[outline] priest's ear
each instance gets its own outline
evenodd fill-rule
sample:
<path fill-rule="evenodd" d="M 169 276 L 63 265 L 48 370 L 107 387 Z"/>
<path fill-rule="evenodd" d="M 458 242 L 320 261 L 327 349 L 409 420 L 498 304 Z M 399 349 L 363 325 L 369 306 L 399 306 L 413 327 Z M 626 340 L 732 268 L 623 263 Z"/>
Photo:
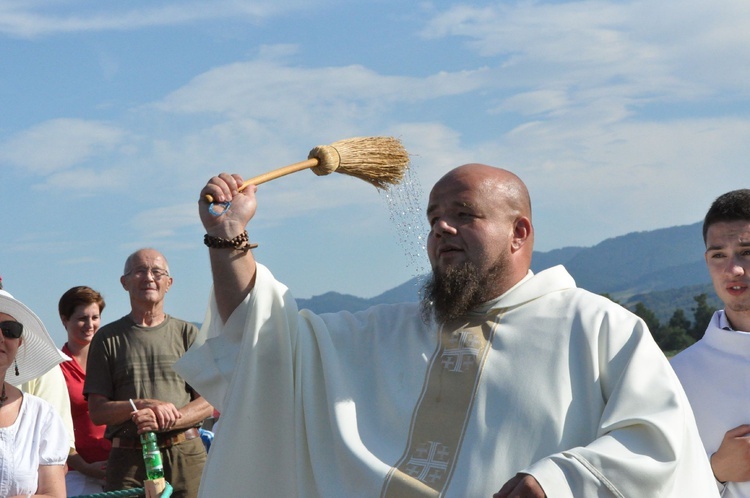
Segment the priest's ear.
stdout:
<path fill-rule="evenodd" d="M 533 249 L 533 227 L 530 219 L 525 216 L 520 216 L 514 221 L 513 228 L 513 236 L 511 242 L 511 251 L 516 252 L 523 250 L 527 251 L 531 253 Z"/>

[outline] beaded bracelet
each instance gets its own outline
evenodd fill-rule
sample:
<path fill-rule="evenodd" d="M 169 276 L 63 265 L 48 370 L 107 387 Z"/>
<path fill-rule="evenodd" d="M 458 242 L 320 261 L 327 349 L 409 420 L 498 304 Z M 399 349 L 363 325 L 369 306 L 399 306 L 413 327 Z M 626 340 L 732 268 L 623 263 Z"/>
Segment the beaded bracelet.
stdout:
<path fill-rule="evenodd" d="M 221 249 L 226 248 L 239 250 L 246 252 L 251 249 L 258 247 L 258 243 L 252 244 L 250 243 L 247 231 L 246 231 L 231 239 L 227 239 L 219 237 L 211 236 L 207 234 L 204 235 L 204 243 L 208 248 Z"/>

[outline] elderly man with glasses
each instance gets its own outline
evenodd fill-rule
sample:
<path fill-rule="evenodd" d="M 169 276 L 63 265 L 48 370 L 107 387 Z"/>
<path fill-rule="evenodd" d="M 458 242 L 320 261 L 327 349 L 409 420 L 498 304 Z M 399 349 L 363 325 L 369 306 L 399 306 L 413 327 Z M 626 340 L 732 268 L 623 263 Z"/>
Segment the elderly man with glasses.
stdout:
<path fill-rule="evenodd" d="M 156 432 L 163 459 L 165 478 L 175 488 L 172 496 L 185 498 L 197 496 L 201 473 L 206 459 L 206 451 L 198 432 L 200 422 L 212 414 L 213 408 L 175 373 L 172 366 L 192 344 L 198 332 L 194 325 L 166 314 L 164 310 L 164 299 L 173 282 L 165 257 L 155 249 L 142 249 L 128 256 L 120 283 L 130 296 L 131 310 L 129 314 L 101 328 L 91 343 L 84 392 L 88 397 L 90 415 L 94 424 L 107 424 L 105 436 L 112 440 L 112 450 L 107 464 L 106 491 L 141 487 L 147 476 L 138 434 L 150 431 Z"/>

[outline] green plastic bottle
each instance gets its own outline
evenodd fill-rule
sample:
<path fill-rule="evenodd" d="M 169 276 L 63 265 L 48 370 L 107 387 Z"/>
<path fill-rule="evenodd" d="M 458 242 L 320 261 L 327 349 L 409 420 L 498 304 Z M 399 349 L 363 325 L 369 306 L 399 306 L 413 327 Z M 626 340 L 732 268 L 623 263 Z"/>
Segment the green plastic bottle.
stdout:
<path fill-rule="evenodd" d="M 144 460 L 146 469 L 147 479 L 151 480 L 164 477 L 164 472 L 161 452 L 159 449 L 156 434 L 153 432 L 147 432 L 140 435 L 140 439 L 142 446 Z"/>

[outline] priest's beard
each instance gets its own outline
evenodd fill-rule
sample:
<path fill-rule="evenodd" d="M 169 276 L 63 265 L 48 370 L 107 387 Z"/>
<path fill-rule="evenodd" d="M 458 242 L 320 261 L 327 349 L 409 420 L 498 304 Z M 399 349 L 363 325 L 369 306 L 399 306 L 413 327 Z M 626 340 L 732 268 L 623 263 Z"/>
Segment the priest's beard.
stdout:
<path fill-rule="evenodd" d="M 493 293 L 499 279 L 503 278 L 509 264 L 506 257 L 500 257 L 491 267 L 484 271 L 472 262 L 466 262 L 458 266 L 450 267 L 443 271 L 433 270 L 431 278 L 423 285 L 422 290 L 421 311 L 423 320 L 428 323 L 434 318 L 438 324 L 442 324 L 460 318 L 479 305 L 496 297 Z"/>

